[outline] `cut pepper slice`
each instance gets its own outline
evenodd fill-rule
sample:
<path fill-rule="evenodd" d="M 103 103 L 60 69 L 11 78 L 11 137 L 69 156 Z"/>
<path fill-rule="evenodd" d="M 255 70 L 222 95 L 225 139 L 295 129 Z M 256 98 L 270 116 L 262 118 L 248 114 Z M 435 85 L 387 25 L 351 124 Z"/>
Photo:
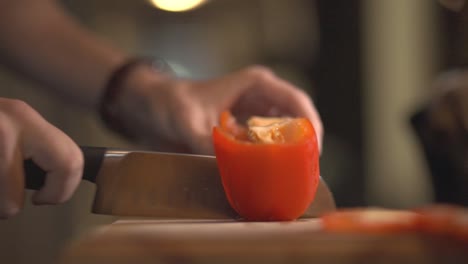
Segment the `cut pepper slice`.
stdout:
<path fill-rule="evenodd" d="M 244 219 L 252 221 L 270 221 L 293 220 L 301 216 L 314 199 L 319 179 L 319 153 L 315 131 L 309 120 L 302 118 L 291 118 L 285 123 L 272 128 L 271 132 L 281 138 L 281 143 L 274 140 L 255 139 L 248 133 L 254 133 L 254 127 L 248 128 L 237 123 L 234 117 L 230 113 L 226 112 L 221 115 L 220 126 L 213 129 L 213 139 L 217 161 L 221 176 L 224 189 L 230 204 Z"/>
<path fill-rule="evenodd" d="M 353 208 L 351 209 L 345 209 L 327 214 L 322 217 L 323 226 L 324 230 L 332 232 L 349 233 L 369 233 L 384 234 L 417 231 L 420 214 L 414 212 L 401 210 L 397 210 L 378 208 Z"/>
<path fill-rule="evenodd" d="M 414 210 L 422 215 L 419 221 L 419 227 L 424 233 L 448 236 L 460 239 L 468 243 L 468 209 L 465 207 L 455 205 L 443 204 L 432 204 L 434 205 L 428 205 Z"/>

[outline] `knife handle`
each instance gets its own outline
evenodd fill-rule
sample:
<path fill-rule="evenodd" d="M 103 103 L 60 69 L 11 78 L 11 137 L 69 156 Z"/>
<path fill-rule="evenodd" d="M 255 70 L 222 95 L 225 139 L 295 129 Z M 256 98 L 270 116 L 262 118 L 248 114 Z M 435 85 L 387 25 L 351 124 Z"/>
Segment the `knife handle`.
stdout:
<path fill-rule="evenodd" d="M 84 160 L 84 166 L 82 178 L 83 180 L 87 180 L 94 183 L 100 168 L 106 152 L 108 148 L 100 147 L 88 147 L 80 146 L 81 151 L 83 152 Z M 47 172 L 42 169 L 37 165 L 30 159 L 24 161 L 25 189 L 38 190 L 44 185 L 46 177 Z"/>

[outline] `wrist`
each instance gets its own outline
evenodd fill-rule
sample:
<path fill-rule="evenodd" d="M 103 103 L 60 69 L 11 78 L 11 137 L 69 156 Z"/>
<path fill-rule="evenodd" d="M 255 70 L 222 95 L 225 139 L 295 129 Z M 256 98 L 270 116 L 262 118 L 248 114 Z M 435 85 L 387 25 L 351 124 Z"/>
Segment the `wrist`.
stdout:
<path fill-rule="evenodd" d="M 110 129 L 128 139 L 135 140 L 137 135 L 133 132 L 138 130 L 134 126 L 140 122 L 131 119 L 138 119 L 139 113 L 148 110 L 148 100 L 151 94 L 154 94 L 154 89 L 161 86 L 170 79 L 173 72 L 167 63 L 159 59 L 134 59 L 128 61 L 118 68 L 112 75 L 101 97 L 99 108 L 100 117 L 105 125 Z"/>

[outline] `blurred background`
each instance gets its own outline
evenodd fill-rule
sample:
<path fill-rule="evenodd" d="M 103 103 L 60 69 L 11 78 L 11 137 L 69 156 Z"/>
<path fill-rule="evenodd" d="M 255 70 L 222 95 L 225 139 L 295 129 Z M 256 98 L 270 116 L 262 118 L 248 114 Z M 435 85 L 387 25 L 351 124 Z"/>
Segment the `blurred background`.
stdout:
<path fill-rule="evenodd" d="M 175 0 L 171 1 L 119 0 L 68 0 L 62 1 L 68 11 L 85 26 L 119 47 L 135 54 L 162 57 L 169 61 L 180 77 L 201 79 L 217 76 L 251 64 L 262 64 L 271 67 L 278 75 L 303 88 L 312 96 L 322 117 L 326 131 L 323 154 L 321 158 L 321 172 L 333 191 L 338 205 L 342 207 L 371 205 L 404 208 L 416 206 L 433 201 L 433 192 L 428 168 L 423 153 L 409 122 L 411 116 L 431 96 L 433 80 L 438 73 L 468 58 L 466 51 L 467 34 L 463 34 L 463 23 L 467 16 L 444 9 L 436 1 L 418 0 L 354 0 L 317 1 L 301 0 Z M 10 259 L 9 263 L 48 262 L 56 259 L 59 249 L 96 225 L 111 223 L 116 218 L 89 214 L 94 190 L 92 184 L 82 183 L 77 193 L 69 203 L 56 207 L 34 207 L 27 204 L 25 210 L 18 216 L 0 223 L 0 259 Z M 71 136 L 78 144 L 120 147 L 133 147 L 102 127 L 95 114 L 71 107 L 39 89 L 36 85 L 4 67 L 0 63 L 0 96 L 22 99 L 34 107 L 48 120 Z M 186 11 L 174 12 L 162 9 L 176 10 L 186 6 Z M 194 8 L 187 4 L 193 2 Z"/>

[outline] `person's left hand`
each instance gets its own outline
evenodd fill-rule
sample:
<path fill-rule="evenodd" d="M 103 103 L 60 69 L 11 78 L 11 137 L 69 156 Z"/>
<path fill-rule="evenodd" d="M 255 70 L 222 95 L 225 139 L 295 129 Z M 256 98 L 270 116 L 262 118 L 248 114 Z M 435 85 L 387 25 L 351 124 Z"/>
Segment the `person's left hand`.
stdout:
<path fill-rule="evenodd" d="M 320 148 L 323 135 L 323 129 L 321 119 L 311 99 L 304 91 L 281 79 L 265 67 L 253 66 L 217 79 L 202 81 L 195 81 L 183 80 L 155 74 L 151 71 L 143 68 L 130 76 L 125 85 L 115 104 L 116 112 L 113 116 L 118 116 L 126 131 L 139 142 L 154 149 L 161 151 L 172 151 L 202 154 L 213 154 L 213 149 L 211 136 L 213 127 L 217 124 L 220 113 L 229 109 L 241 122 L 252 115 L 275 116 L 299 116 L 309 118 L 315 128 Z"/>

